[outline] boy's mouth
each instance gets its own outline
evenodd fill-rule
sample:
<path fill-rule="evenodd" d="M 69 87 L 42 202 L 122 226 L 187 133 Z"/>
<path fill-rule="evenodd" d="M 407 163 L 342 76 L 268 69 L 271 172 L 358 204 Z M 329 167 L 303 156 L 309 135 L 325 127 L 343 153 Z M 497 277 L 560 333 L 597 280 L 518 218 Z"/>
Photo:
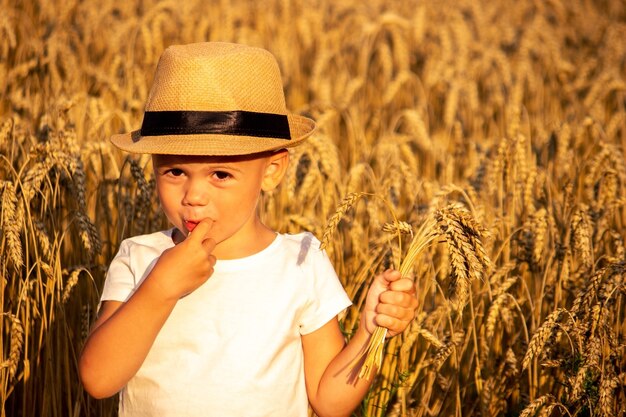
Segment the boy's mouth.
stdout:
<path fill-rule="evenodd" d="M 187 220 L 184 224 L 188 232 L 192 232 L 199 223 L 200 222 L 195 221 Z"/>

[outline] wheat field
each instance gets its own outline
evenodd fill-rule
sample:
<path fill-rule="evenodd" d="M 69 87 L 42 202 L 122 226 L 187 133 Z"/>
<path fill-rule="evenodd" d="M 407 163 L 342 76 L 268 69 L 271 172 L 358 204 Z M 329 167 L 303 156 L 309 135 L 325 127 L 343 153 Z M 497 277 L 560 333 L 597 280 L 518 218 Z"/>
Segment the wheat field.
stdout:
<path fill-rule="evenodd" d="M 626 3 L 620 0 L 471 0 L 337 1 L 327 0 L 208 1 L 104 0 L 0 0 L 0 347 L 0 400 L 4 416 L 115 416 L 117 400 L 96 401 L 86 396 L 77 378 L 77 357 L 94 316 L 108 263 L 125 237 L 168 227 L 158 210 L 149 159 L 123 155 L 107 142 L 111 134 L 134 129 L 141 124 L 143 105 L 160 52 L 170 44 L 212 40 L 241 42 L 270 49 L 280 62 L 289 110 L 315 118 L 318 132 L 304 145 L 292 150 L 290 170 L 282 187 L 261 199 L 263 220 L 281 232 L 311 231 L 322 240 L 354 304 L 340 319 L 347 339 L 354 332 L 365 290 L 375 273 L 393 265 L 414 277 L 420 302 L 415 320 L 403 335 L 386 341 L 379 376 L 354 416 L 626 416 L 626 249 Z"/>

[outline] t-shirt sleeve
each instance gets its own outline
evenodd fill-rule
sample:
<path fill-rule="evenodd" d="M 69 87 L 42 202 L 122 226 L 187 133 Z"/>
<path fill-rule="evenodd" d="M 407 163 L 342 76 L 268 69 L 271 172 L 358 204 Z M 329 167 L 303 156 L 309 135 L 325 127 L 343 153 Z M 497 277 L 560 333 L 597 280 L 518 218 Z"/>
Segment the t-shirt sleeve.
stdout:
<path fill-rule="evenodd" d="M 122 241 L 118 252 L 112 261 L 107 272 L 101 298 L 101 301 L 118 301 L 125 302 L 133 292 L 136 286 L 135 278 L 131 268 L 130 243 L 126 240 Z"/>
<path fill-rule="evenodd" d="M 310 268 L 310 276 L 306 278 L 310 280 L 309 301 L 300 318 L 300 333 L 304 335 L 312 332 L 320 328 L 334 317 L 352 304 L 339 279 L 330 260 L 325 252 L 319 248 L 319 243 L 316 239 L 311 248 L 306 260 L 307 268 Z"/>

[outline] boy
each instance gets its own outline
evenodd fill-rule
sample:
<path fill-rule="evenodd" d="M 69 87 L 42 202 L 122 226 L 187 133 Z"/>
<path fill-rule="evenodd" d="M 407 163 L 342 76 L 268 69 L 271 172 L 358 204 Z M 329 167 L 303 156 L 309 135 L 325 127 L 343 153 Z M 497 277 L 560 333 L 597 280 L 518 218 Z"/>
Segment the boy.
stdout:
<path fill-rule="evenodd" d="M 313 120 L 286 112 L 279 69 L 274 57 L 265 50 L 227 43 L 201 43 L 168 48 L 160 58 L 140 131 L 111 137 L 113 144 L 129 152 L 152 154 L 160 206 L 173 226 L 170 230 L 126 239 L 112 262 L 104 286 L 100 311 L 80 358 L 80 376 L 87 392 L 100 399 L 120 392 L 120 416 L 306 416 L 309 403 L 319 416 L 347 416 L 360 403 L 372 381 L 356 378 L 360 359 L 377 324 L 385 327 L 391 336 L 404 330 L 413 318 L 417 303 L 413 283 L 390 270 L 376 277 L 368 294 L 358 331 L 346 346 L 336 315 L 351 304 L 319 242 L 308 233 L 285 235 L 275 233 L 260 221 L 256 209 L 260 192 L 277 188 L 285 173 L 289 158 L 287 148 L 303 142 L 315 128 Z"/>

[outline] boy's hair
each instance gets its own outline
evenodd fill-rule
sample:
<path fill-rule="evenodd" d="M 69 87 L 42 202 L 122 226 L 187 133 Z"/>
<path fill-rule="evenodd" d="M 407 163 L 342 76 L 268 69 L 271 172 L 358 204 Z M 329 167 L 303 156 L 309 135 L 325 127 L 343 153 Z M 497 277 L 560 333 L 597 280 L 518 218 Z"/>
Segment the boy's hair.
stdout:
<path fill-rule="evenodd" d="M 315 130 L 315 122 L 307 117 L 287 112 L 279 67 L 273 55 L 266 50 L 238 44 L 217 42 L 205 42 L 186 45 L 169 46 L 161 55 L 151 89 L 147 99 L 143 121 L 141 128 L 130 133 L 112 135 L 111 142 L 122 150 L 134 153 L 192 155 L 244 155 L 291 147 L 300 143 Z"/>

